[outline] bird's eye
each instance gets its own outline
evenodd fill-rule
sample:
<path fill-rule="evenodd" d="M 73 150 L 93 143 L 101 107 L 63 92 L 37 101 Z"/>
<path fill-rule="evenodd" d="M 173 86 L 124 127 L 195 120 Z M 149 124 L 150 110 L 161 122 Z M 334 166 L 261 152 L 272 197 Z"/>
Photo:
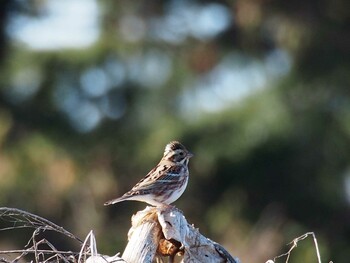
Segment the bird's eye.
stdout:
<path fill-rule="evenodd" d="M 184 156 L 184 152 L 180 152 L 180 154 L 179 152 L 180 156 Z"/>

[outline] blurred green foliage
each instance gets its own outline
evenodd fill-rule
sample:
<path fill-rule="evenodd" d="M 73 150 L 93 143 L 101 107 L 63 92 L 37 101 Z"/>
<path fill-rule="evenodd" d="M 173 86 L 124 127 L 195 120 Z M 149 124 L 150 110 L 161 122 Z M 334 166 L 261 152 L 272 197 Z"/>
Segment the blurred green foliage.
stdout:
<path fill-rule="evenodd" d="M 47 15 L 47 9 L 54 1 L 14 1 L 1 1 L 0 9 L 0 201 L 4 206 L 20 208 L 50 219 L 83 238 L 92 228 L 97 234 L 100 252 L 112 254 L 124 248 L 131 215 L 145 205 L 128 201 L 106 209 L 102 203 L 126 191 L 152 168 L 160 158 L 166 142 L 177 139 L 195 154 L 190 164 L 191 177 L 188 189 L 176 204 L 185 214 L 189 221 L 199 227 L 203 234 L 221 243 L 244 262 L 263 262 L 287 250 L 286 243 L 308 231 L 314 231 L 319 240 L 323 261 L 346 262 L 350 255 L 350 165 L 350 5 L 346 0 L 306 1 L 259 1 L 255 0 L 219 1 L 86 1 L 95 4 L 97 37 L 89 46 L 36 48 L 16 35 L 27 24 L 20 21 L 35 23 Z M 316 262 L 313 245 L 301 241 L 291 262 Z M 30 237 L 17 234 L 15 240 L 4 234 L 0 239 L 0 248 L 22 248 Z M 45 34 L 30 36 L 45 43 Z M 83 19 L 78 11 L 73 22 Z"/>

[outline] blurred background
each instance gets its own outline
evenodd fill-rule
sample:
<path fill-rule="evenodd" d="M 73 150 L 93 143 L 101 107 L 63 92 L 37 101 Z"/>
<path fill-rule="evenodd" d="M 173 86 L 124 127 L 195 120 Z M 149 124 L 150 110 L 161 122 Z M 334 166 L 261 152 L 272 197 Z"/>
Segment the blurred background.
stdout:
<path fill-rule="evenodd" d="M 96 233 L 99 252 L 111 255 L 123 250 L 126 244 L 131 215 L 145 207 L 144 203 L 126 202 L 110 207 L 103 207 L 104 202 L 124 193 L 149 171 L 161 158 L 166 142 L 177 139 L 196 155 L 190 162 L 191 175 L 187 191 L 175 204 L 204 235 L 220 243 L 243 262 L 263 262 L 288 250 L 287 243 L 308 231 L 314 231 L 317 236 L 323 261 L 347 262 L 350 254 L 350 4 L 347 0 L 273 1 L 250 0 L 214 1 L 171 0 L 166 1 L 30 0 L 9 0 L 0 2 L 0 206 L 15 207 L 45 217 L 84 239 L 91 229 Z M 2 231 L 0 235 L 0 250 L 24 248 L 32 233 Z M 289 262 L 317 262 L 312 238 L 302 241 L 293 253 Z M 79 243 L 62 238 L 57 243 L 57 247 L 79 251 Z"/>

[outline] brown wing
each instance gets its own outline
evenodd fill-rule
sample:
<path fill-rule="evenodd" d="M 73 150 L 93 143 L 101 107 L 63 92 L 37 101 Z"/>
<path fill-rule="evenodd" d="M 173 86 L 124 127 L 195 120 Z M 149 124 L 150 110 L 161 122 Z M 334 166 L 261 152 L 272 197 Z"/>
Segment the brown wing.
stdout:
<path fill-rule="evenodd" d="M 166 164 L 159 164 L 153 169 L 141 180 L 126 194 L 131 195 L 136 194 L 136 192 L 140 193 L 144 193 L 152 191 L 152 189 L 161 189 L 163 185 L 168 185 L 176 182 L 180 179 L 179 175 L 183 167 L 178 165 L 170 164 L 172 165 Z"/>

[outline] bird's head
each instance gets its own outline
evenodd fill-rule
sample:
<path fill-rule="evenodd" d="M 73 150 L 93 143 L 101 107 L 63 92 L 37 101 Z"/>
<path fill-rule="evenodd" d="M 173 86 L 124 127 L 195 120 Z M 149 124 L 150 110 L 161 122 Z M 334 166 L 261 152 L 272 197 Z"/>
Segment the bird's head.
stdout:
<path fill-rule="evenodd" d="M 173 142 L 168 143 L 165 148 L 163 158 L 164 159 L 177 163 L 181 163 L 187 165 L 189 160 L 193 155 L 193 154 L 186 149 L 180 142 L 176 141 L 171 141 Z"/>

